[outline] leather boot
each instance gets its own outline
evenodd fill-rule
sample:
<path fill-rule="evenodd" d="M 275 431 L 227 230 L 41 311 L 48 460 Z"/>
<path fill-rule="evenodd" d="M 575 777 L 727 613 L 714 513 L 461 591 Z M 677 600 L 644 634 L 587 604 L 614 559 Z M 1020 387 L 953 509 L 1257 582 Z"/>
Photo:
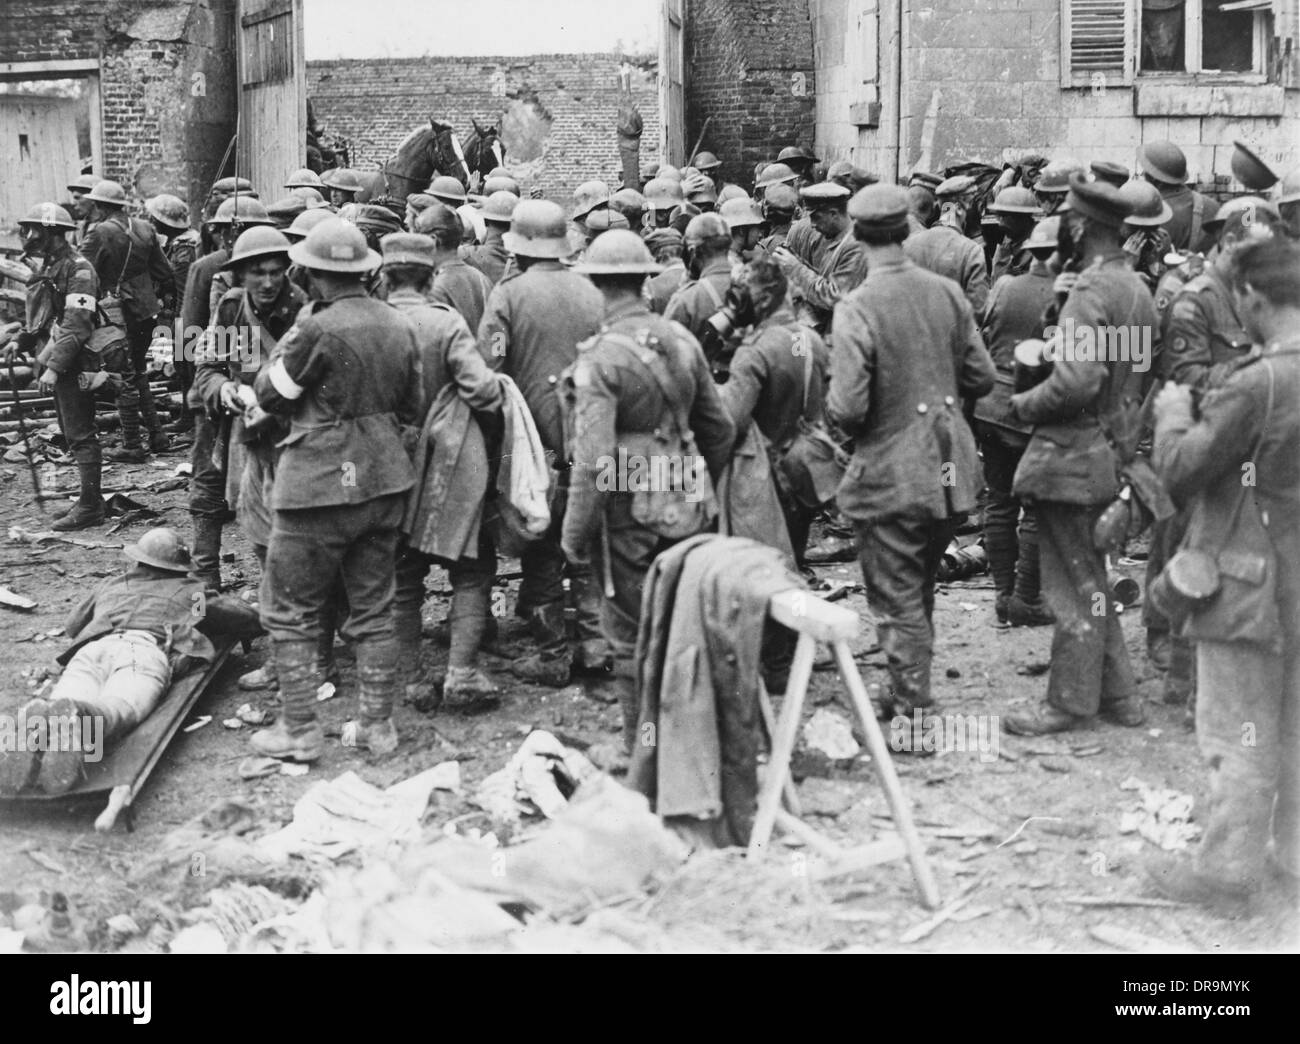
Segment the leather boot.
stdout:
<path fill-rule="evenodd" d="M 78 502 L 71 509 L 52 523 L 51 529 L 57 531 L 67 531 L 83 529 L 102 523 L 105 517 L 105 511 L 101 488 L 101 464 L 97 463 L 78 463 L 80 487 Z"/>
<path fill-rule="evenodd" d="M 220 562 L 222 523 L 220 519 L 212 516 L 192 514 L 192 540 L 191 545 L 192 575 L 204 583 L 206 589 L 212 592 L 221 591 Z"/>
<path fill-rule="evenodd" d="M 345 727 L 345 746 L 354 746 L 368 750 L 373 754 L 384 755 L 391 753 L 398 746 L 398 737 L 391 718 L 398 673 L 397 661 L 397 643 L 392 640 L 363 640 L 357 644 L 357 670 L 359 685 L 360 718 Z"/>
<path fill-rule="evenodd" d="M 569 682 L 572 655 L 568 643 L 563 603 L 558 602 L 531 609 L 529 618 L 530 628 L 538 647 L 537 653 L 516 659 L 512 662 L 512 672 L 522 680 L 557 688 L 562 687 Z"/>
<path fill-rule="evenodd" d="M 256 691 L 276 688 L 278 684 L 274 658 L 274 652 L 272 647 L 263 666 L 255 669 L 240 676 L 237 683 L 238 687 L 241 691 Z"/>
<path fill-rule="evenodd" d="M 254 734 L 251 742 L 257 752 L 270 757 L 303 762 L 314 761 L 320 757 L 324 748 L 324 732 L 316 716 L 315 705 L 318 682 L 317 643 L 313 641 L 292 640 L 275 642 L 275 657 L 280 685 L 282 708 L 280 718 L 273 727 Z"/>
<path fill-rule="evenodd" d="M 1031 627 L 1052 625 L 1056 619 L 1042 601 L 1037 532 L 1021 534 L 1019 556 L 1016 564 L 1015 587 L 1006 604 L 1007 621 L 1013 627 L 1027 626 Z"/>
<path fill-rule="evenodd" d="M 166 452 L 170 447 L 170 441 L 166 433 L 162 431 L 162 425 L 158 415 L 152 393 L 147 384 L 147 379 L 142 377 L 141 381 L 142 387 L 140 395 L 140 402 L 143 432 L 147 434 L 150 451 L 154 453 Z"/>
<path fill-rule="evenodd" d="M 449 709 L 464 710 L 492 701 L 500 694 L 497 688 L 477 667 L 477 657 L 488 618 L 491 578 L 485 583 L 478 581 L 464 582 L 454 587 L 450 615 L 450 644 L 448 668 L 443 688 L 443 706 Z"/>

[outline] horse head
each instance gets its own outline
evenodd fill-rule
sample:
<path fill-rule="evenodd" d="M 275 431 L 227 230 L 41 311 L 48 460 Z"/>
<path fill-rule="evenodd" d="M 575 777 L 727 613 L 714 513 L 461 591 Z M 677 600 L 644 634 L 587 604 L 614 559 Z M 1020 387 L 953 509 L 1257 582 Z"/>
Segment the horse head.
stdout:
<path fill-rule="evenodd" d="M 465 146 L 466 160 L 470 170 L 484 177 L 494 168 L 504 166 L 505 145 L 501 140 L 498 128 L 495 124 L 485 128 L 476 119 L 472 119 L 473 133 Z"/>
<path fill-rule="evenodd" d="M 402 199 L 414 192 L 421 191 L 435 175 L 450 174 L 467 186 L 469 178 L 468 171 L 459 155 L 459 144 L 453 128 L 430 117 L 427 123 L 416 127 L 399 145 L 396 153 L 384 166 L 387 183 L 387 195 Z"/>

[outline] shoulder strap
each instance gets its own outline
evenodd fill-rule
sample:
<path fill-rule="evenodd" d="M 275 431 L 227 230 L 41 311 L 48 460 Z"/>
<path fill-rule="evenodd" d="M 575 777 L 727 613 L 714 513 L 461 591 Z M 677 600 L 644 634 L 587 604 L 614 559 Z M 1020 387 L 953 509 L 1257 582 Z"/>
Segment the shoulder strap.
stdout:
<path fill-rule="evenodd" d="M 132 219 L 128 217 L 127 220 L 126 235 L 128 244 L 128 248 L 114 291 L 117 296 L 120 296 L 121 285 L 126 273 L 129 264 L 133 242 L 132 230 L 131 223 Z"/>
<path fill-rule="evenodd" d="M 1192 215 L 1192 222 L 1188 246 L 1189 250 L 1195 251 L 1201 239 L 1205 197 L 1193 190 Z"/>
<path fill-rule="evenodd" d="M 701 278 L 700 283 L 706 290 L 713 302 L 715 308 L 721 309 L 723 303 L 723 299 L 714 285 L 706 279 Z"/>
<path fill-rule="evenodd" d="M 650 375 L 673 415 L 674 422 L 678 429 L 678 434 L 684 442 L 693 439 L 686 412 L 679 401 L 681 397 L 680 392 L 674 395 L 671 378 L 664 355 L 648 347 L 643 349 L 630 335 L 606 331 L 603 336 L 612 339 L 632 355 Z"/>

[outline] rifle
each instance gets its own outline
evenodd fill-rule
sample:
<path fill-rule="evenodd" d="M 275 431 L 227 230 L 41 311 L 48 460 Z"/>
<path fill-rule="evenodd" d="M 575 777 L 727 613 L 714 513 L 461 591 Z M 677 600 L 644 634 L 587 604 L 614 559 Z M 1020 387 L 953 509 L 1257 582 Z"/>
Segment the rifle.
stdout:
<path fill-rule="evenodd" d="M 34 459 L 21 396 L 19 394 L 14 367 L 15 350 L 12 344 L 21 324 L 10 323 L 4 330 L 4 356 L 9 377 L 10 392 L 13 402 L 15 414 L 23 444 L 30 478 L 38 507 L 42 514 L 46 514 L 43 495 Z"/>

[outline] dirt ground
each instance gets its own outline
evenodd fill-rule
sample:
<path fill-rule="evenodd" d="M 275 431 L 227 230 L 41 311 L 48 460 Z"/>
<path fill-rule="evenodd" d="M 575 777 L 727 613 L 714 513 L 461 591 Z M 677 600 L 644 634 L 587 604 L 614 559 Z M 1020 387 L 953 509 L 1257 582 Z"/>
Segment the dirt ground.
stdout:
<path fill-rule="evenodd" d="M 1195 797 L 1194 819 L 1206 796 L 1206 776 L 1182 710 L 1159 703 L 1160 682 L 1146 661 L 1139 612 L 1128 612 L 1123 623 L 1150 715 L 1146 726 L 1130 730 L 1111 726 L 1034 741 L 1001 735 L 998 758 L 957 750 L 933 756 L 897 755 L 894 762 L 928 848 L 945 902 L 966 897 L 962 913 L 913 944 L 900 938 L 929 917 L 917 900 L 907 863 L 899 860 L 820 889 L 821 902 L 804 913 L 773 910 L 775 892 L 747 888 L 744 863 L 728 857 L 688 864 L 695 879 L 639 904 L 639 912 L 672 930 L 674 918 L 709 927 L 711 945 L 733 949 L 1116 952 L 1098 937 L 1118 927 L 1178 949 L 1212 952 L 1295 950 L 1300 937 L 1296 914 L 1273 901 L 1231 918 L 1188 907 L 1099 905 L 1108 900 L 1147 898 L 1140 865 L 1159 848 L 1135 834 L 1120 833 L 1121 812 L 1137 799 L 1119 785 L 1130 777 Z M 432 836 L 451 818 L 471 815 L 474 784 L 503 765 L 531 729 L 543 727 L 578 748 L 618 739 L 618 709 L 591 697 L 581 684 L 554 691 L 515 683 L 504 659 L 487 655 L 484 665 L 508 687 L 498 708 L 478 716 L 426 715 L 404 705 L 395 716 L 403 740 L 395 756 L 377 763 L 330 740 L 326 754 L 305 776 L 242 781 L 235 768 L 249 754 L 248 731 L 228 731 L 220 723 L 251 697 L 236 688 L 236 676 L 262 661 L 262 642 L 249 657 L 236 652 L 195 714 L 212 715 L 210 724 L 174 739 L 133 808 L 134 829 L 98 834 L 91 828 L 102 799 L 0 804 L 0 919 L 20 902 L 63 890 L 95 947 L 108 948 L 102 920 L 126 912 L 148 929 L 154 898 L 131 886 L 130 875 L 169 832 L 223 798 L 238 798 L 252 808 L 260 830 L 288 822 L 295 800 L 313 783 L 350 770 L 383 787 L 448 759 L 460 761 L 464 796 L 435 801 L 425 821 Z M 994 629 L 991 584 L 984 577 L 942 588 L 937 598 L 934 684 L 941 711 L 965 715 L 1002 715 L 1042 698 L 1051 629 Z M 32 693 L 32 670 L 49 665 L 66 640 L 54 633 L 83 591 L 124 566 L 120 551 L 53 543 L 35 547 L 9 542 L 0 547 L 0 584 L 39 602 L 33 611 L 0 610 L 0 711 L 11 712 Z M 806 819 L 831 836 L 855 844 L 889 829 L 888 808 L 868 759 L 837 763 L 802 751 L 795 759 Z M 143 487 L 168 478 L 187 453 L 178 450 L 144 465 L 106 467 L 104 482 L 160 512 L 105 535 L 112 522 L 75 536 L 130 543 L 152 524 L 167 524 L 189 533 L 184 489 L 149 494 Z M 22 464 L 0 465 L 0 517 L 5 528 L 45 529 Z M 258 568 L 248 547 L 230 526 L 223 575 L 235 592 L 254 590 Z M 817 673 L 805 715 L 829 709 L 848 720 L 849 705 L 833 672 Z M 345 662 L 343 692 L 321 706 L 328 733 L 336 737 L 355 704 L 350 662 Z M 881 661 L 868 623 L 857 645 L 865 679 L 878 681 Z M 445 575 L 434 574 L 425 616 L 444 616 L 448 593 Z M 821 581 L 860 581 L 856 563 L 818 566 Z M 768 869 L 798 864 L 798 848 L 779 848 Z M 842 601 L 865 616 L 866 605 L 859 588 Z M 62 486 L 75 484 L 73 468 L 57 471 Z M 502 620 L 507 636 L 520 633 L 510 617 Z M 434 663 L 446 652 L 430 645 Z M 687 885 L 699 893 L 685 903 Z"/>

